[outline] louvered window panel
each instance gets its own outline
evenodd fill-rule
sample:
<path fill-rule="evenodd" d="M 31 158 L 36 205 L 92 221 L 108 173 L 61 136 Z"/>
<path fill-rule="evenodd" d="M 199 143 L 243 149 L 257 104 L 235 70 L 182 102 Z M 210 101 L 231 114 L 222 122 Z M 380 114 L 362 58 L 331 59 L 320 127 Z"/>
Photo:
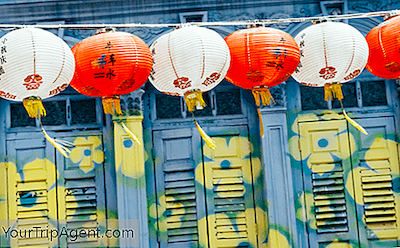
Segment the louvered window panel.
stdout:
<path fill-rule="evenodd" d="M 43 181 L 17 182 L 17 209 L 18 229 L 22 231 L 22 236 L 29 235 L 29 230 L 33 230 L 33 228 L 40 228 L 39 230 L 43 231 L 47 230 L 49 213 L 48 210 L 47 183 L 44 179 Z M 47 235 L 45 236 L 45 232 L 39 232 L 37 236 L 34 232 L 31 232 L 31 237 L 22 238 L 20 235 L 17 242 L 19 247 L 24 247 L 30 245 L 47 246 L 49 242 Z"/>
<path fill-rule="evenodd" d="M 88 234 L 90 229 L 92 231 L 97 228 L 97 205 L 96 192 L 95 177 L 87 177 L 89 178 L 73 179 L 66 179 L 65 182 L 66 193 L 65 198 L 65 206 L 67 226 L 68 229 L 79 229 L 77 230 L 85 229 Z M 76 240 L 67 240 L 69 244 L 76 245 L 83 242 L 85 244 L 89 246 L 88 242 L 98 242 L 94 235 L 89 236 L 84 238 L 79 238 Z"/>
<path fill-rule="evenodd" d="M 195 176 L 193 170 L 189 170 L 185 171 L 165 172 L 165 193 L 166 209 L 165 215 L 166 215 L 168 243 L 193 242 L 192 244 L 197 247 L 198 236 L 196 203 L 195 186 Z"/>
<path fill-rule="evenodd" d="M 245 192 L 245 187 L 243 183 L 243 173 L 241 167 L 235 168 L 230 167 L 229 169 L 218 169 L 214 168 L 213 173 L 213 189 L 214 193 L 215 215 L 216 215 L 215 222 L 216 234 L 217 240 L 242 239 L 245 241 L 248 237 L 246 221 L 246 216 L 244 213 L 246 209 L 244 196 Z"/>
<path fill-rule="evenodd" d="M 323 173 L 312 173 L 312 181 L 314 201 L 314 208 L 316 220 L 317 232 L 319 234 L 323 233 L 346 232 L 348 231 L 348 226 L 345 195 L 344 188 L 343 172 L 340 165 L 339 167 L 336 163 L 333 170 Z"/>
<path fill-rule="evenodd" d="M 366 225 L 370 229 L 397 229 L 396 220 L 396 214 L 394 194 L 392 187 L 392 183 L 391 168 L 388 160 L 382 160 L 380 161 L 365 161 L 361 163 L 361 174 L 362 190 L 364 206 L 364 216 Z"/>

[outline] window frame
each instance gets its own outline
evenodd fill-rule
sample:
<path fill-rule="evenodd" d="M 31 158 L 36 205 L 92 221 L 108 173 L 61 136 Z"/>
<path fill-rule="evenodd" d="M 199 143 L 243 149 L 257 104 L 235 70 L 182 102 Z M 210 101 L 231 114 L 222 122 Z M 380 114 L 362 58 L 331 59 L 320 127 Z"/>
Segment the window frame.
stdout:
<path fill-rule="evenodd" d="M 103 121 L 104 117 L 100 98 L 95 98 L 95 108 L 96 122 L 91 123 L 77 124 L 71 124 L 72 117 L 71 100 L 89 100 L 94 98 L 92 97 L 86 96 L 67 89 L 62 93 L 56 96 L 43 100 L 43 102 L 60 101 L 66 101 L 66 124 L 56 125 L 42 125 L 48 130 L 73 130 L 77 129 L 81 130 L 90 129 L 97 129 L 103 127 Z M 6 112 L 5 125 L 6 133 L 30 132 L 35 131 L 40 131 L 41 129 L 40 121 L 37 119 L 35 119 L 35 126 L 12 127 L 11 124 L 11 104 L 20 102 L 8 101 L 5 100 L 5 108 Z M 25 118 L 30 118 L 27 113 Z"/>

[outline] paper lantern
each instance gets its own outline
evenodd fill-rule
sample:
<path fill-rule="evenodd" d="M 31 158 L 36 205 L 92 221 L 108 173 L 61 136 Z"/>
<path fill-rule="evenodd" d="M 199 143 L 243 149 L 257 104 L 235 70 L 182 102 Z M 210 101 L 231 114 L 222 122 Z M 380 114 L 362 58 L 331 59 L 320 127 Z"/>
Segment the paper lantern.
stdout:
<path fill-rule="evenodd" d="M 369 48 L 370 55 L 367 63 L 366 68 L 375 76 L 387 79 L 396 79 L 400 77 L 400 58 L 399 54 L 400 50 L 400 41 L 398 37 L 400 36 L 400 16 L 396 16 L 390 18 L 372 29 L 367 35 L 366 38 Z"/>
<path fill-rule="evenodd" d="M 358 76 L 364 68 L 368 59 L 368 45 L 363 35 L 355 28 L 347 24 L 339 22 L 325 22 L 313 25 L 301 31 L 295 38 L 299 46 L 301 54 L 300 62 L 296 70 L 292 75 L 295 80 L 304 85 L 318 87 L 325 86 L 325 99 L 327 100 L 336 95 L 340 101 L 343 98 L 340 83 L 348 82 Z"/>
<path fill-rule="evenodd" d="M 343 93 L 342 95 L 341 84 L 349 81 L 355 78 L 363 71 L 368 59 L 368 45 L 363 35 L 355 28 L 347 24 L 339 22 L 325 22 L 313 25 L 301 31 L 295 38 L 299 46 L 301 55 L 300 62 L 296 70 L 292 75 L 295 80 L 304 85 L 315 87 L 324 87 L 325 91 L 325 100 L 327 101 L 334 98 L 338 99 L 342 105 Z M 343 114 L 346 119 L 357 128 L 366 134 L 364 129 L 348 117 L 342 106 Z"/>
<path fill-rule="evenodd" d="M 229 50 L 225 42 L 219 34 L 212 30 L 206 28 L 194 26 L 187 26 L 175 30 L 158 38 L 150 47 L 153 54 L 153 59 L 154 63 L 152 72 L 149 79 L 156 89 L 166 94 L 178 96 L 185 96 L 189 111 L 193 111 L 195 107 L 202 108 L 204 102 L 201 97 L 201 93 L 210 90 L 219 84 L 224 78 L 230 63 L 230 57 Z"/>
<path fill-rule="evenodd" d="M 108 31 L 104 31 L 83 40 L 75 45 L 72 49 L 75 57 L 76 65 L 75 75 L 71 83 L 72 87 L 84 95 L 103 98 L 103 104 L 104 112 L 112 114 L 122 114 L 119 102 L 120 100 L 119 95 L 127 94 L 136 90 L 142 86 L 146 81 L 151 71 L 152 65 L 152 56 L 148 47 L 139 37 L 125 32 Z"/>
<path fill-rule="evenodd" d="M 260 96 L 263 105 L 269 104 L 272 98 L 268 89 L 269 88 L 281 83 L 291 76 L 298 64 L 300 59 L 300 54 L 298 46 L 292 36 L 285 32 L 278 29 L 263 27 L 240 30 L 234 32 L 225 38 L 225 40 L 230 50 L 231 56 L 231 64 L 226 76 L 227 80 L 240 87 L 247 89 L 252 89 L 256 100 L 256 104 L 260 106 Z"/>
<path fill-rule="evenodd" d="M 229 49 L 225 42 L 219 34 L 212 30 L 206 28 L 194 26 L 184 26 L 160 37 L 150 46 L 153 56 L 154 63 L 152 72 L 149 79 L 156 89 L 167 94 L 177 96 L 184 96 L 187 104 L 188 110 L 192 111 L 203 108 L 205 104 L 202 98 L 202 93 L 210 90 L 219 84 L 224 78 L 229 67 L 230 61 Z M 211 141 L 207 137 L 202 135 L 207 144 L 212 147 Z M 199 127 L 197 122 L 195 122 L 196 126 L 201 134 L 206 134 Z"/>
<path fill-rule="evenodd" d="M 73 76 L 75 65 L 73 55 L 70 48 L 63 40 L 52 33 L 38 28 L 24 28 L 12 31 L 3 36 L 0 40 L 0 96 L 6 99 L 16 101 L 23 101 L 25 107 L 30 117 L 39 117 L 47 114 L 42 104 L 41 100 L 55 95 L 67 88 Z"/>

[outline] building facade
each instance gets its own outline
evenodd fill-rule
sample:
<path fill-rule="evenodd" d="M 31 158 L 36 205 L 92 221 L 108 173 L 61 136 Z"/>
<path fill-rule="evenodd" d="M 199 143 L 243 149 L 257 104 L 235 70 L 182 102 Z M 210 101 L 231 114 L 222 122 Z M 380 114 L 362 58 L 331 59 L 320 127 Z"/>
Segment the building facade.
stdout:
<path fill-rule="evenodd" d="M 260 126 L 252 94 L 225 81 L 203 96 L 208 105 L 204 110 L 195 112 L 196 119 L 218 145 L 213 151 L 204 144 L 182 99 L 160 93 L 147 82 L 141 89 L 122 97 L 123 116 L 103 115 L 100 99 L 83 96 L 70 88 L 43 102 L 49 114 L 42 121 L 44 127 L 52 137 L 73 142 L 70 158 L 65 158 L 44 138 L 38 121 L 28 117 L 20 103 L 0 99 L 0 217 L 4 226 L 12 226 L 15 219 L 30 229 L 33 225 L 45 228 L 113 226 L 112 220 L 136 220 L 138 240 L 109 241 L 105 244 L 97 238 L 80 238 L 73 240 L 64 236 L 53 240 L 46 237 L 25 238 L 17 237 L 8 242 L 3 233 L 1 245 L 14 247 L 37 246 L 64 247 L 68 246 L 173 247 L 286 247 L 300 248 L 329 247 L 400 247 L 400 175 L 398 138 L 400 129 L 399 87 L 397 81 L 377 78 L 365 70 L 356 79 L 343 85 L 345 98 L 343 103 L 348 113 L 369 132 L 366 136 L 347 123 L 340 111 L 339 102 L 324 102 L 323 89 L 301 86 L 291 78 L 270 90 L 276 102 L 261 109 L 264 137 L 260 137 Z M 391 1 L 337 0 L 317 1 L 157 1 L 97 1 L 20 0 L 0 2 L 0 24 L 72 24 L 171 23 L 230 21 L 320 16 L 392 10 L 400 8 L 400 3 Z M 94 29 L 58 29 L 50 29 L 71 46 L 95 33 Z M 137 35 L 150 46 L 154 40 L 173 29 L 141 27 L 121 30 Z M 343 20 L 365 35 L 384 19 L 380 17 Z M 270 24 L 294 36 L 311 24 L 311 22 Z M 210 27 L 224 37 L 244 26 Z M 117 122 L 124 121 L 142 143 L 133 142 Z"/>

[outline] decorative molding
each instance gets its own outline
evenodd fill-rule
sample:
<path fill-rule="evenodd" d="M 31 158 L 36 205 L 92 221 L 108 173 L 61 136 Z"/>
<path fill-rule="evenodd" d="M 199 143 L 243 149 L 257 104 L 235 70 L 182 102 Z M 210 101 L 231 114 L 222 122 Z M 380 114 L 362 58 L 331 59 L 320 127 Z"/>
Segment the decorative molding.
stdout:
<path fill-rule="evenodd" d="M 272 96 L 274 100 L 274 102 L 271 102 L 271 104 L 262 108 L 261 112 L 268 111 L 276 111 L 277 108 L 282 109 L 282 108 L 285 109 L 287 105 L 286 88 L 286 82 L 284 82 L 282 83 L 277 85 L 270 88 L 269 89 Z"/>
<path fill-rule="evenodd" d="M 143 107 L 144 109 L 143 102 L 143 95 L 146 91 L 142 88 L 128 94 L 122 95 L 120 96 L 121 100 L 121 109 L 124 114 L 124 116 L 134 116 L 143 115 Z"/>
<path fill-rule="evenodd" d="M 348 7 L 347 0 L 325 0 L 320 2 L 320 5 L 322 12 L 323 15 L 338 15 L 347 14 L 348 12 Z"/>
<path fill-rule="evenodd" d="M 369 12 L 387 10 L 396 9 L 400 8 L 400 1 L 364 1 L 366 2 L 361 2 L 354 4 L 349 8 L 352 10 L 354 10 L 358 12 Z"/>

